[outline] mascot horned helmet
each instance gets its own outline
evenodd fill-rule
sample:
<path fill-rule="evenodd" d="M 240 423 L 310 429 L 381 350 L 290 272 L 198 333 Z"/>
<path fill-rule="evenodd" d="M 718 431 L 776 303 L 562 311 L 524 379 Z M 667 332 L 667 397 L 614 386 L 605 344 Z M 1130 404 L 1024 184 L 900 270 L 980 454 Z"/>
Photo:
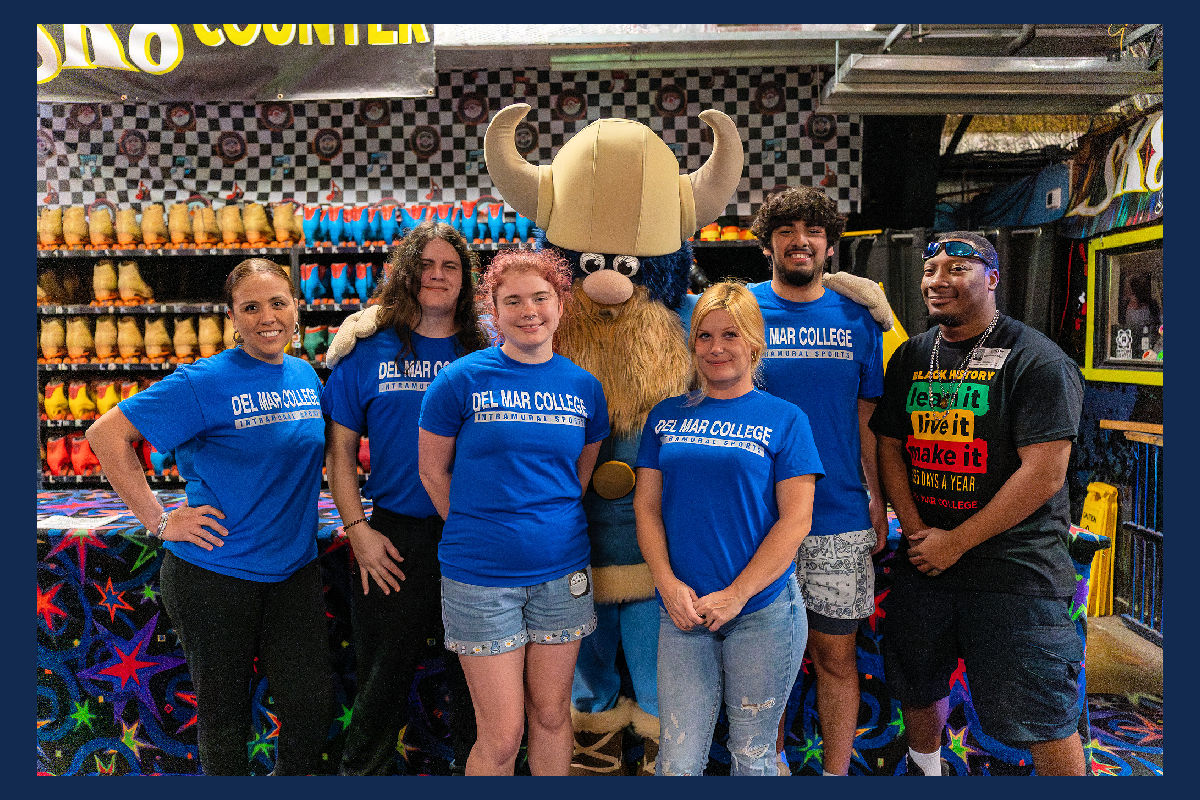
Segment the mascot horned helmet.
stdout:
<path fill-rule="evenodd" d="M 582 290 L 597 303 L 620 304 L 632 295 L 636 259 L 674 253 L 700 227 L 716 219 L 723 211 L 741 179 L 744 149 L 734 123 L 725 113 L 710 109 L 698 115 L 714 132 L 714 149 L 705 164 L 693 174 L 680 175 L 676 155 L 649 127 L 632 120 L 605 118 L 591 123 L 562 146 L 550 166 L 533 166 L 515 149 L 514 130 L 531 108 L 524 103 L 508 106 L 497 113 L 485 133 L 485 162 L 495 188 L 518 213 L 535 220 L 550 245 L 601 257 L 579 266 L 585 273 Z M 603 255 L 620 257 L 606 260 Z"/>

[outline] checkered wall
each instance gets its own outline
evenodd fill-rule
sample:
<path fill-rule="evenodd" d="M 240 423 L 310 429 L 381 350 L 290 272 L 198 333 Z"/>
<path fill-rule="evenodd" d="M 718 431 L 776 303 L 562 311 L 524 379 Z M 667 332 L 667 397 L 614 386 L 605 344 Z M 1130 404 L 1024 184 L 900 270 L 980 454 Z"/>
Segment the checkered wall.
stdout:
<path fill-rule="evenodd" d="M 79 205 L 105 199 L 119 206 L 185 202 L 196 194 L 218 202 L 370 203 L 391 198 L 402 204 L 496 198 L 483 161 L 483 134 L 493 113 L 512 102 L 527 102 L 534 108 L 525 119 L 537 130 L 528 158 L 532 163 L 549 164 L 560 145 L 593 120 L 604 117 L 633 118 L 650 126 L 677 154 L 683 172 L 698 170 L 711 150 L 711 133 L 696 115 L 709 107 L 731 115 L 747 149 L 747 168 L 727 213 L 748 218 L 767 193 L 780 184 L 820 186 L 837 199 L 843 214 L 859 210 L 862 134 L 858 116 L 811 113 L 825 76 L 821 67 L 753 67 L 623 72 L 564 72 L 541 70 L 483 70 L 440 73 L 434 97 L 369 101 L 298 102 L 280 106 L 272 118 L 267 105 L 234 103 L 185 104 L 182 111 L 167 104 L 38 104 L 37 205 L 45 206 Z"/>

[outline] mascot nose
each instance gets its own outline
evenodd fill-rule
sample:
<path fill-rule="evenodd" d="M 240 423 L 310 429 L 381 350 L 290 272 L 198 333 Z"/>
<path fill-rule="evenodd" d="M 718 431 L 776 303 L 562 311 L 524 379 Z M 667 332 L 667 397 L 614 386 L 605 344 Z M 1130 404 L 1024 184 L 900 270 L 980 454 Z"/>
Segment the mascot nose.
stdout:
<path fill-rule="evenodd" d="M 586 276 L 582 283 L 582 288 L 585 294 L 594 302 L 605 305 L 617 305 L 623 303 L 633 295 L 634 285 L 629 278 L 612 269 L 601 269 Z"/>

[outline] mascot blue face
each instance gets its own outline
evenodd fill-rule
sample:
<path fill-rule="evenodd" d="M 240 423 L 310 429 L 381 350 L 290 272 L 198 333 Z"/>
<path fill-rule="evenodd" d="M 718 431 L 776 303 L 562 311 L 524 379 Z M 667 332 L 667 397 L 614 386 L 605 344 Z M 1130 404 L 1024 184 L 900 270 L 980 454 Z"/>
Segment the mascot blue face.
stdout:
<path fill-rule="evenodd" d="M 549 242 L 541 229 L 535 229 L 535 247 L 552 249 L 563 257 L 571 266 L 573 279 L 579 283 L 589 276 L 602 270 L 612 270 L 630 280 L 633 284 L 645 287 L 651 299 L 662 303 L 671 308 L 678 308 L 688 289 L 689 271 L 694 258 L 690 241 L 685 241 L 679 250 L 664 255 L 639 257 L 630 255 L 597 253 L 585 253 L 560 247 Z"/>

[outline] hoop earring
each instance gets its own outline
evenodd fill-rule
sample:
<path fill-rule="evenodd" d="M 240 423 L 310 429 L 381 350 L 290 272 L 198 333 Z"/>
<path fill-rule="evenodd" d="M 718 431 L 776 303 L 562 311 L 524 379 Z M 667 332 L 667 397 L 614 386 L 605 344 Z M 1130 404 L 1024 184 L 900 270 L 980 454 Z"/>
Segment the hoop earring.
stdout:
<path fill-rule="evenodd" d="M 240 345 L 244 343 L 244 339 L 241 337 L 240 332 L 235 329 L 232 337 L 235 344 Z"/>
<path fill-rule="evenodd" d="M 301 333 L 301 330 L 299 325 L 298 322 L 295 325 L 294 333 L 293 337 L 299 337 Z"/>

